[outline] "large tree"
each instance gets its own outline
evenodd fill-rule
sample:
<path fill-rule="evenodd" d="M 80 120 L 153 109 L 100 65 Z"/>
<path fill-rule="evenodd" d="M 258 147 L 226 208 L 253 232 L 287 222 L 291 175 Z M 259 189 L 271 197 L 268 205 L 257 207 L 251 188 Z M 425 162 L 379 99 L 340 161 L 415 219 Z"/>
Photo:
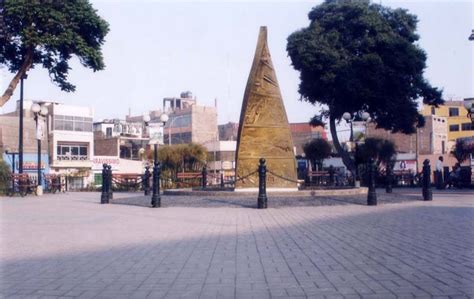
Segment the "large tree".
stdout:
<path fill-rule="evenodd" d="M 422 99 L 424 103 L 435 105 L 442 104 L 441 91 L 431 86 L 422 75 L 426 65 L 426 54 L 417 43 L 419 37 L 416 32 L 417 17 L 402 9 L 392 9 L 376 4 L 371 4 L 367 1 L 345 0 L 327 0 L 323 3 L 313 8 L 309 14 L 310 26 L 295 32 L 288 37 L 287 51 L 294 67 L 300 74 L 299 92 L 302 100 L 315 104 L 323 104 L 321 114 L 329 120 L 330 129 L 335 148 L 346 166 L 353 171 L 355 167 L 354 161 L 342 147 L 337 136 L 336 127 L 344 112 L 359 114 L 365 111 L 370 113 L 373 122 L 380 128 L 408 134 L 415 132 L 417 126 L 424 126 L 424 120 L 417 109 L 417 100 Z"/>
<path fill-rule="evenodd" d="M 324 139 L 316 138 L 308 142 L 303 145 L 303 150 L 307 159 L 311 162 L 313 170 L 319 169 L 320 171 L 322 168 L 323 160 L 331 156 L 332 149 L 330 143 Z"/>
<path fill-rule="evenodd" d="M 47 69 L 53 82 L 57 84 L 63 91 L 70 92 L 75 91 L 75 86 L 68 81 L 69 59 L 75 55 L 83 66 L 90 68 L 94 71 L 101 70 L 105 67 L 101 50 L 105 37 L 109 30 L 109 24 L 99 16 L 88 0 L 2 0 L 0 4 L 0 28 L 0 65 L 6 66 L 10 72 L 15 74 L 0 99 L 0 108 L 9 100 L 22 76 L 38 63 Z"/>

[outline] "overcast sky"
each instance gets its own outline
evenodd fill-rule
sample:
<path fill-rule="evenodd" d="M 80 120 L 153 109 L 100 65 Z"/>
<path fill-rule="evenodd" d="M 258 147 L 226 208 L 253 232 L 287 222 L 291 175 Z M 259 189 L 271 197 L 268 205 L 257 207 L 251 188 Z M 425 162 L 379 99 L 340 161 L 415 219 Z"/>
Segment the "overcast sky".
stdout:
<path fill-rule="evenodd" d="M 25 95 L 26 99 L 59 101 L 70 104 L 89 105 L 95 107 L 95 119 L 124 117 L 130 109 L 133 115 L 141 114 L 149 110 L 161 108 L 163 97 L 179 96 L 180 92 L 187 90 L 192 91 L 201 105 L 213 105 L 216 97 L 220 124 L 230 121 L 238 121 L 244 91 L 255 49 L 259 26 L 264 25 L 268 27 L 268 37 L 270 50 L 290 122 L 305 122 L 318 111 L 315 107 L 298 101 L 298 74 L 292 67 L 286 52 L 286 39 L 292 32 L 308 25 L 307 15 L 311 8 L 322 1 L 300 2 L 296 1 L 228 2 L 101 1 L 92 1 L 100 15 L 110 23 L 110 30 L 103 48 L 106 66 L 104 71 L 94 73 L 82 67 L 75 61 L 71 64 L 70 79 L 77 87 L 76 93 L 65 93 L 50 82 L 47 72 L 39 67 L 31 71 L 25 85 Z M 433 85 L 444 89 L 445 99 L 454 98 L 474 97 L 474 41 L 467 41 L 474 26 L 474 1 L 420 1 L 376 1 L 388 6 L 406 8 L 419 17 L 420 44 L 428 55 L 426 76 Z M 13 110 L 15 100 L 19 99 L 19 87 L 12 98 L 0 111 L 7 112 Z M 0 86 L 2 93 L 13 75 L 2 70 Z"/>

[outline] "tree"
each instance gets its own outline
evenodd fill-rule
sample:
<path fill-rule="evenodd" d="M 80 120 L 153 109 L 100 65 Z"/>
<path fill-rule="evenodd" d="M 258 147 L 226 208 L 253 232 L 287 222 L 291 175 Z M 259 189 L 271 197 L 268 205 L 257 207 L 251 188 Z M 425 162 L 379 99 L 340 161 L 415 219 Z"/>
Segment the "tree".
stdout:
<path fill-rule="evenodd" d="M 395 144 L 391 141 L 385 139 L 375 138 L 367 138 L 364 143 L 358 146 L 356 151 L 355 158 L 357 164 L 363 164 L 368 163 L 370 159 L 374 159 L 378 168 L 382 164 L 387 165 L 393 163 L 394 158 L 396 154 L 396 149 Z"/>
<path fill-rule="evenodd" d="M 179 144 L 167 146 L 160 146 L 158 150 L 158 159 L 161 163 L 163 172 L 171 174 L 174 178 L 179 171 L 200 171 L 205 162 L 207 151 L 202 145 L 192 143 L 190 144 Z M 148 153 L 148 159 L 152 161 L 153 155 L 153 150 Z"/>
<path fill-rule="evenodd" d="M 474 154 L 474 146 L 470 146 L 462 139 L 457 139 L 455 145 L 453 149 L 450 153 L 455 157 L 459 164 L 463 163 L 465 161 L 469 158 L 471 154 Z"/>
<path fill-rule="evenodd" d="M 322 115 L 329 120 L 330 130 L 335 148 L 348 169 L 354 172 L 355 165 L 353 160 L 340 144 L 336 130 L 336 123 L 340 121 L 344 112 L 356 113 L 369 112 L 374 123 L 380 128 L 410 134 L 415 132 L 415 127 L 424 126 L 424 119 L 417 109 L 417 100 L 422 98 L 423 102 L 435 106 L 442 104 L 441 91 L 431 86 L 423 77 L 423 71 L 426 66 L 426 54 L 417 43 L 419 37 L 416 33 L 417 18 L 403 9 L 392 9 L 367 1 L 328 0 L 317 6 L 309 13 L 310 25 L 291 34 L 288 38 L 287 51 L 294 67 L 300 74 L 299 92 L 302 100 L 323 105 Z"/>
<path fill-rule="evenodd" d="M 331 156 L 330 155 L 332 150 L 331 146 L 327 140 L 318 138 L 314 139 L 303 145 L 303 150 L 307 159 L 312 163 L 313 169 L 318 169 L 316 168 L 322 169 L 322 164 L 323 160 Z"/>
<path fill-rule="evenodd" d="M 0 64 L 5 66 L 15 75 L 0 98 L 0 107 L 4 105 L 11 97 L 19 81 L 30 69 L 39 64 L 48 70 L 51 80 L 64 91 L 69 92 L 75 91 L 75 86 L 68 81 L 69 60 L 75 55 L 83 66 L 90 68 L 94 71 L 101 70 L 105 67 L 101 50 L 105 37 L 109 30 L 109 24 L 99 16 L 97 12 L 87 0 L 2 0 L 0 6 L 0 13 L 3 17 L 1 21 L 2 30 L 0 34 Z"/>

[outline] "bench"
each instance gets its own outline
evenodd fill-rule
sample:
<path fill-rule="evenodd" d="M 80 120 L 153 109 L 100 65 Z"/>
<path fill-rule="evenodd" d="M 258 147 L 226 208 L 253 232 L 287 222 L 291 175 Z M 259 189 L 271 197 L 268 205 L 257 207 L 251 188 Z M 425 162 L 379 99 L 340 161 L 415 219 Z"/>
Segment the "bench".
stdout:
<path fill-rule="evenodd" d="M 8 191 L 8 195 L 12 196 L 16 193 L 20 194 L 21 197 L 25 196 L 29 193 L 35 193 L 36 195 L 37 184 L 36 179 L 32 178 L 27 174 L 25 173 L 21 173 L 23 174 L 11 174 L 11 185 Z"/>

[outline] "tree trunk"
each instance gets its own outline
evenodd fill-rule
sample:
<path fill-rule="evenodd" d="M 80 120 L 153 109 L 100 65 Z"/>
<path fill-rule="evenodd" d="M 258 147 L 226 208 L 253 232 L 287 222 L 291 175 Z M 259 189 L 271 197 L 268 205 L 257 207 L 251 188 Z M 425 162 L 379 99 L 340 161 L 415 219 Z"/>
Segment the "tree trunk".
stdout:
<path fill-rule="evenodd" d="M 336 126 L 336 121 L 334 117 L 330 115 L 329 123 L 330 121 L 330 130 L 333 141 L 333 143 L 337 152 L 341 157 L 344 164 L 352 174 L 354 178 L 356 173 L 355 170 L 355 164 L 353 160 L 349 155 L 348 152 L 343 149 L 340 143 L 337 135 Z"/>
<path fill-rule="evenodd" d="M 21 79 L 31 67 L 33 63 L 33 51 L 34 50 L 30 49 L 25 56 L 25 59 L 22 65 L 15 76 L 13 78 L 9 84 L 3 95 L 1 96 L 0 101 L 0 107 L 4 107 L 2 106 L 10 99 L 13 94 L 14 91 L 18 84 Z"/>

